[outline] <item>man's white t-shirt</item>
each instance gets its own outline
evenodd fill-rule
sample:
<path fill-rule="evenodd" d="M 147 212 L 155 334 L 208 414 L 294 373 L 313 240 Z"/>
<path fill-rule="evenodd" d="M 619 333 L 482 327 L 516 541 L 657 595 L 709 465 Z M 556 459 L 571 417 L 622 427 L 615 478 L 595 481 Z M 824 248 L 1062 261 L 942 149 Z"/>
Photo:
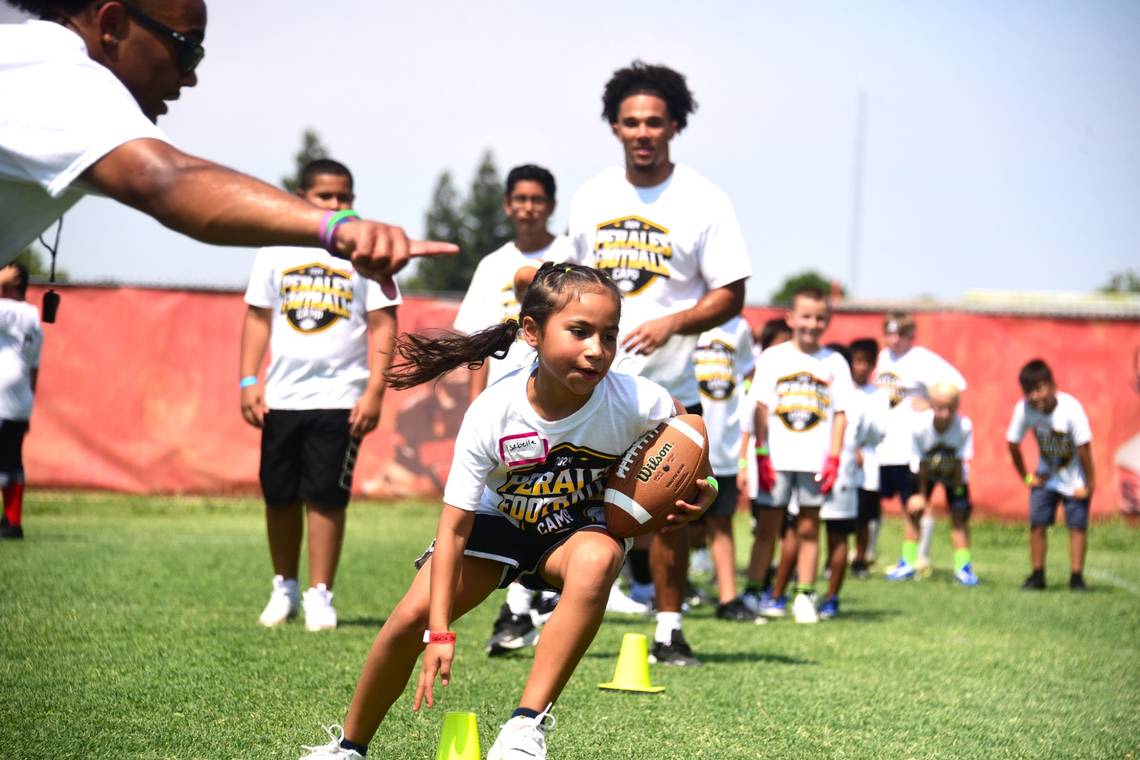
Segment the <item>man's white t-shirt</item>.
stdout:
<path fill-rule="evenodd" d="M 322 409 L 351 409 L 366 388 L 370 374 L 368 363 L 367 312 L 400 304 L 399 290 L 393 300 L 384 295 L 379 284 L 358 274 L 350 263 L 316 247 L 268 247 L 257 251 L 245 297 L 246 304 L 272 310 L 269 369 L 265 386 L 265 403 L 270 409 L 291 410 Z"/>
<path fill-rule="evenodd" d="M 471 334 L 511 319 L 518 319 L 520 305 L 514 293 L 514 274 L 525 264 L 539 265 L 545 261 L 563 261 L 569 256 L 569 238 L 558 235 L 548 246 L 533 252 L 521 252 L 514 241 L 510 241 L 497 250 L 483 257 L 478 264 L 453 323 L 454 329 L 465 334 Z M 512 346 L 506 358 L 501 360 L 493 358 L 488 359 L 488 385 L 519 367 L 529 366 L 535 361 L 535 353 L 520 337 Z"/>
<path fill-rule="evenodd" d="M 1051 413 L 1045 413 L 1035 410 L 1023 400 L 1016 403 L 1007 433 L 1007 440 L 1011 443 L 1020 443 L 1028 431 L 1032 430 L 1038 443 L 1039 457 L 1036 473 L 1045 480 L 1044 487 L 1070 497 L 1075 490 L 1085 488 L 1087 484 L 1078 452 L 1080 446 L 1090 443 L 1092 438 L 1089 420 L 1081 404 L 1075 397 L 1063 392 L 1056 392 L 1057 404 Z"/>
<path fill-rule="evenodd" d="M 877 451 L 880 466 L 909 465 L 911 458 L 911 436 L 918 422 L 918 412 L 911 406 L 914 398 L 927 399 L 931 387 L 940 382 L 952 383 L 961 391 L 966 390 L 966 380 L 956 368 L 936 353 L 921 346 L 914 346 L 901 356 L 886 347 L 879 354 L 875 370 L 875 384 L 888 395 L 890 404 L 884 438 Z"/>
<path fill-rule="evenodd" d="M 734 209 L 725 193 L 689 167 L 677 164 L 669 178 L 655 187 L 639 188 L 627 181 L 624 167 L 611 167 L 584 184 L 573 197 L 569 217 L 569 233 L 575 262 L 607 272 L 623 293 L 621 337 L 650 320 L 692 308 L 708 291 L 749 278 L 752 265 Z M 618 371 L 643 375 L 661 384 L 687 407 L 700 401 L 691 361 L 698 335 L 675 335 L 649 356 L 620 351 L 613 365 Z"/>
<path fill-rule="evenodd" d="M 968 483 L 969 463 L 974 457 L 973 422 L 966 416 L 956 415 L 946 430 L 940 433 L 934 426 L 934 411 L 928 410 L 918 416 L 917 425 L 912 435 L 912 454 L 910 469 L 917 474 L 922 464 L 926 463 L 929 474 L 929 482 L 953 482 L 958 464 L 962 466 L 962 483 Z"/>
<path fill-rule="evenodd" d="M 75 185 L 78 177 L 111 150 L 133 139 L 148 138 L 169 142 L 168 138 L 143 114 L 132 95 L 110 70 L 89 58 L 85 44 L 76 33 L 56 22 L 34 20 L 19 24 L 0 24 L 0 264 L 9 262 L 89 190 Z"/>
<path fill-rule="evenodd" d="M 597 501 L 599 523 L 604 523 L 601 501 L 605 489 L 606 471 L 640 435 L 673 416 L 675 410 L 672 399 L 664 389 L 647 379 L 611 372 L 604 377 L 581 410 L 555 422 L 541 418 L 527 399 L 527 383 L 532 370 L 523 368 L 507 375 L 476 398 L 468 408 L 456 439 L 454 458 L 442 501 L 457 508 L 504 517 L 519 529 L 544 534 L 560 531 L 563 527 L 556 515 L 561 509 L 587 501 Z"/>
<path fill-rule="evenodd" d="M 31 384 L 31 372 L 39 367 L 43 336 L 38 309 L 31 304 L 13 299 L 0 298 L 0 420 L 27 421 L 31 416 L 34 400 L 34 393 Z"/>
<path fill-rule="evenodd" d="M 768 409 L 768 444 L 772 469 L 782 472 L 800 472 L 819 473 L 830 452 L 832 427 L 837 413 L 846 411 L 854 389 L 848 364 L 839 353 L 824 347 L 811 354 L 801 351 L 793 340 L 764 350 L 757 366 L 752 387 L 752 408 L 757 403 L 763 403 Z"/>
<path fill-rule="evenodd" d="M 738 315 L 721 326 L 700 334 L 693 358 L 694 370 L 699 388 L 702 413 L 710 443 L 710 464 L 715 476 L 735 476 L 738 470 L 742 417 L 744 406 L 743 378 L 754 369 L 750 328 L 746 320 Z"/>

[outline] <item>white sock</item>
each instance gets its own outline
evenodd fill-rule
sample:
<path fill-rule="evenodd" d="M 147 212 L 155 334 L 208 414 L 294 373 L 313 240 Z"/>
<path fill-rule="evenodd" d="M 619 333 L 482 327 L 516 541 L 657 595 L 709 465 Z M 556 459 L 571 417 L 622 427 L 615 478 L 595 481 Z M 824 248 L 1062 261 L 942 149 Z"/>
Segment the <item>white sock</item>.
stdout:
<path fill-rule="evenodd" d="M 521 584 L 517 582 L 512 582 L 508 587 L 506 597 L 506 603 L 513 615 L 529 615 L 532 609 L 532 591 Z"/>
<path fill-rule="evenodd" d="M 881 521 L 877 519 L 868 520 L 868 539 L 866 549 L 867 556 L 872 557 L 877 557 L 877 542 L 881 525 Z"/>
<path fill-rule="evenodd" d="M 920 535 L 918 551 L 918 558 L 929 562 L 935 527 L 935 517 L 928 513 L 923 515 L 920 522 Z"/>
<path fill-rule="evenodd" d="M 673 631 L 680 631 L 682 626 L 682 612 L 656 612 L 656 628 L 654 640 L 661 643 L 670 643 Z"/>

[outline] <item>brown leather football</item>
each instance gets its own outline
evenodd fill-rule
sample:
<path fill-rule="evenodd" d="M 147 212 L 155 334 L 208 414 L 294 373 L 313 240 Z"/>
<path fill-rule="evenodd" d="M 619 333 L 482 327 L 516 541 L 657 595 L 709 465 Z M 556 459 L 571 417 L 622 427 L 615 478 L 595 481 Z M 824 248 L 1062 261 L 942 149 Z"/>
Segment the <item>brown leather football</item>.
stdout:
<path fill-rule="evenodd" d="M 700 415 L 684 414 L 672 418 L 637 439 L 617 463 L 606 484 L 604 506 L 608 530 L 617 537 L 624 538 L 652 533 L 666 525 L 666 517 L 680 498 L 691 503 L 696 497 L 695 480 L 709 475 L 709 447 L 705 425 Z"/>

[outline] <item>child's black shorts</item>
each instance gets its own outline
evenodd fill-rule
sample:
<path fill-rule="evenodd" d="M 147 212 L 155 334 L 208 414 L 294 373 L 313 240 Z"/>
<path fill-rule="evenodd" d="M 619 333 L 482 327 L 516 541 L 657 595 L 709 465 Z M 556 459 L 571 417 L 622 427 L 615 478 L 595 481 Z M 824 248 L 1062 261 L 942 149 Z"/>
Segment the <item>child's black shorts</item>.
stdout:
<path fill-rule="evenodd" d="M 888 498 L 898 495 L 904 507 L 908 499 L 917 492 L 916 476 L 911 471 L 908 465 L 885 465 L 880 467 L 880 488 L 879 493 L 881 498 Z"/>
<path fill-rule="evenodd" d="M 299 502 L 312 506 L 328 508 L 344 508 L 348 504 L 360 440 L 351 438 L 348 420 L 350 411 L 346 409 L 332 410 L 271 410 L 265 415 L 261 446 L 260 480 L 266 504 L 270 507 L 285 506 Z"/>
<path fill-rule="evenodd" d="M 872 520 L 877 520 L 881 519 L 881 500 L 879 492 L 859 489 L 857 497 L 857 507 L 858 511 L 856 521 L 858 525 L 866 525 Z"/>

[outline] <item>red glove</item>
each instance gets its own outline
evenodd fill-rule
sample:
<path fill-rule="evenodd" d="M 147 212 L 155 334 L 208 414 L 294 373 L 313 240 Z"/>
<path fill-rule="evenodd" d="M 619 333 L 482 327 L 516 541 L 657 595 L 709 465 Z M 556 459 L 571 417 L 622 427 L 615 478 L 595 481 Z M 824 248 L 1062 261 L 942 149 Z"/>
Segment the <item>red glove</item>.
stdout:
<path fill-rule="evenodd" d="M 820 472 L 815 478 L 820 484 L 820 491 L 824 494 L 828 494 L 834 486 L 837 479 L 839 467 L 839 457 L 835 456 L 829 456 Z"/>
<path fill-rule="evenodd" d="M 758 454 L 756 458 L 757 464 L 758 483 L 762 491 L 771 492 L 775 485 L 775 473 L 772 467 L 768 453 Z"/>

